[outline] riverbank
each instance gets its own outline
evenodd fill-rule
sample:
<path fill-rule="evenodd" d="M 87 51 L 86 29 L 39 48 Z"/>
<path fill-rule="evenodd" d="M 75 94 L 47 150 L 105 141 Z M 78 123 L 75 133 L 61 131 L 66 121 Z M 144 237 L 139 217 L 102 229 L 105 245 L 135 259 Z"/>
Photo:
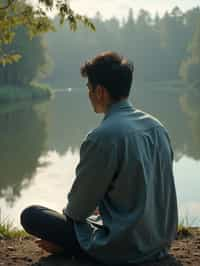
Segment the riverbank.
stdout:
<path fill-rule="evenodd" d="M 8 85 L 0 87 L 0 104 L 4 104 L 22 101 L 28 100 L 47 99 L 51 97 L 52 96 L 52 92 L 51 88 L 46 85 L 34 83 L 29 85 L 21 87 Z"/>
<path fill-rule="evenodd" d="M 10 265 L 17 266 L 23 266 L 27 265 L 32 266 L 92 266 L 96 265 L 93 262 L 84 260 L 76 259 L 70 260 L 61 256 L 53 256 L 42 250 L 38 248 L 34 241 L 35 239 L 32 237 L 28 236 L 26 237 L 7 239 L 0 239 L 0 265 L 6 266 Z M 139 266 L 179 266 L 184 265 L 200 266 L 200 228 L 191 228 L 191 235 L 187 237 L 181 238 L 175 241 L 174 242 L 171 248 L 169 257 L 160 261 L 152 263 L 146 263 Z"/>

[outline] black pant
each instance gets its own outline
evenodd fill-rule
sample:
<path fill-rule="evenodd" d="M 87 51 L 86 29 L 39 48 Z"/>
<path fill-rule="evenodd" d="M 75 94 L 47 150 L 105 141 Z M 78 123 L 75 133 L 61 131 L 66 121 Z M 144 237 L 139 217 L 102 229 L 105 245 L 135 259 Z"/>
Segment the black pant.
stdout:
<path fill-rule="evenodd" d="M 75 233 L 73 224 L 73 220 L 66 216 L 55 211 L 42 206 L 34 205 L 25 209 L 21 214 L 21 223 L 25 230 L 29 233 L 37 237 L 48 241 L 61 246 L 64 250 L 64 254 L 68 257 L 87 257 L 86 253 L 82 250 L 79 244 Z"/>

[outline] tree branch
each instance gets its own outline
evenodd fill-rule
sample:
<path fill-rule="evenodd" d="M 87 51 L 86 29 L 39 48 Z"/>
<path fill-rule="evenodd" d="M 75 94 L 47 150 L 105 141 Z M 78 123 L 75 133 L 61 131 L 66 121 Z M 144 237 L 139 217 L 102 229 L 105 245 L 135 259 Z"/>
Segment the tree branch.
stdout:
<path fill-rule="evenodd" d="M 12 0 L 8 1 L 7 5 L 6 5 L 2 7 L 0 7 L 0 10 L 5 10 L 9 8 L 16 0 Z"/>

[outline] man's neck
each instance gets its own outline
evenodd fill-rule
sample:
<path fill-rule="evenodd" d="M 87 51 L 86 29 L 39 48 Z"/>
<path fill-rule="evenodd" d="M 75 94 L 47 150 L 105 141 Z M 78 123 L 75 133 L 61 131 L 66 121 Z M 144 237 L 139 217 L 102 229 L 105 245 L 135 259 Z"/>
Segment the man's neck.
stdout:
<path fill-rule="evenodd" d="M 105 106 L 104 110 L 104 114 L 106 114 L 109 110 L 111 107 L 111 106 L 119 103 L 125 100 L 128 100 L 128 97 L 123 97 L 118 100 L 110 100 Z"/>

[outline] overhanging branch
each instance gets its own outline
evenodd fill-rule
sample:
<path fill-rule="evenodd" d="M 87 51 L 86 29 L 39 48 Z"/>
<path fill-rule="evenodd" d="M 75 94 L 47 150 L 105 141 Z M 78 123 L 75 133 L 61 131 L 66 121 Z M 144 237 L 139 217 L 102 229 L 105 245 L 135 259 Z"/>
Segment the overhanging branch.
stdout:
<path fill-rule="evenodd" d="M 0 10 L 4 10 L 9 8 L 16 0 L 12 0 L 8 1 L 7 5 L 6 5 L 2 7 L 0 7 Z"/>

